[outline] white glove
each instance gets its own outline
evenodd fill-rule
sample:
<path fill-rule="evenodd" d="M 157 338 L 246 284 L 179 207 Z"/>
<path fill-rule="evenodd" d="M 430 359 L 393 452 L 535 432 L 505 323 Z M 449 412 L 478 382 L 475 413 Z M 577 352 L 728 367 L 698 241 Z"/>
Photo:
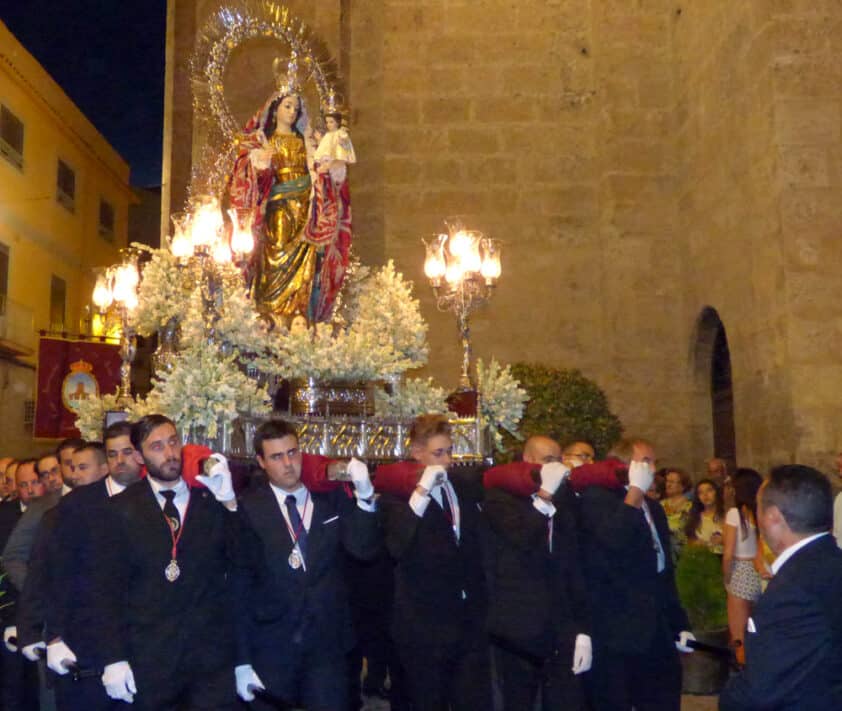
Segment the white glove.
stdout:
<path fill-rule="evenodd" d="M 23 647 L 21 651 L 25 658 L 34 662 L 38 661 L 42 656 L 37 652 L 46 648 L 44 641 L 40 641 Z"/>
<path fill-rule="evenodd" d="M 645 493 L 652 485 L 654 477 L 654 473 L 649 464 L 645 462 L 632 461 L 629 465 L 628 472 L 629 486 L 636 487 Z"/>
<path fill-rule="evenodd" d="M 430 492 L 434 488 L 444 483 L 447 479 L 447 473 L 445 468 L 440 465 L 432 465 L 425 468 L 417 485 Z"/>
<path fill-rule="evenodd" d="M 104 669 L 101 679 L 107 694 L 112 699 L 124 701 L 128 703 L 133 703 L 133 698 L 137 691 L 132 669 L 127 661 L 121 661 L 107 665 Z"/>
<path fill-rule="evenodd" d="M 70 648 L 62 641 L 58 641 L 49 644 L 47 647 L 47 665 L 51 670 L 60 675 L 67 674 L 69 670 L 64 663 L 77 663 L 77 658 Z"/>
<path fill-rule="evenodd" d="M 217 501 L 223 503 L 231 501 L 236 497 L 233 489 L 232 478 L 228 465 L 227 460 L 222 454 L 214 453 L 209 459 L 215 460 L 212 466 L 209 461 L 205 465 L 210 467 L 207 475 L 198 475 L 196 479 L 209 489 Z"/>
<path fill-rule="evenodd" d="M 540 488 L 548 494 L 552 496 L 558 489 L 561 484 L 570 472 L 569 468 L 559 462 L 550 462 L 542 465 L 540 472 L 541 483 Z"/>
<path fill-rule="evenodd" d="M 368 469 L 365 463 L 353 457 L 348 463 L 347 470 L 351 480 L 354 485 L 356 496 L 361 499 L 370 499 L 374 494 L 374 488 L 371 482 Z"/>
<path fill-rule="evenodd" d="M 17 644 L 10 642 L 11 637 L 17 637 L 17 631 L 16 626 L 8 626 L 4 629 L 3 640 L 5 645 L 8 651 L 15 654 L 18 650 Z"/>
<path fill-rule="evenodd" d="M 250 702 L 255 699 L 255 695 L 253 691 L 254 688 L 265 690 L 265 686 L 250 664 L 235 666 L 235 676 L 237 693 L 243 701 Z"/>
<path fill-rule="evenodd" d="M 583 634 L 577 634 L 575 641 L 572 671 L 576 675 L 589 671 L 592 665 L 592 642 L 590 636 Z"/>
<path fill-rule="evenodd" d="M 677 649 L 682 652 L 691 653 L 695 651 L 695 650 L 687 645 L 688 641 L 696 641 L 696 639 L 692 632 L 684 630 L 686 631 L 680 631 L 679 638 L 675 643 Z"/>

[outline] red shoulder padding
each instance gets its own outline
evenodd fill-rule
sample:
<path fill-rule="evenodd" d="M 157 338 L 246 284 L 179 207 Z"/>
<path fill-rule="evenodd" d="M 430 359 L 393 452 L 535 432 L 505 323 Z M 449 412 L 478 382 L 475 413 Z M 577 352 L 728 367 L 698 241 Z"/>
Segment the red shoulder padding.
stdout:
<path fill-rule="evenodd" d="M 308 490 L 314 493 L 328 493 L 342 487 L 344 482 L 329 479 L 327 469 L 329 464 L 335 460 L 319 455 L 304 453 L 302 455 L 302 463 L 301 480 Z M 346 485 L 346 491 L 350 488 Z"/>
<path fill-rule="evenodd" d="M 408 500 L 417 485 L 419 476 L 425 467 L 416 461 L 409 460 L 385 465 L 379 465 L 374 474 L 373 481 L 376 493 L 389 494 Z"/>
<path fill-rule="evenodd" d="M 195 478 L 202 473 L 200 469 L 200 463 L 212 454 L 212 450 L 205 446 L 194 444 L 187 444 L 182 447 L 181 453 L 182 455 L 182 476 L 190 487 L 203 487 L 204 485 Z"/>
<path fill-rule="evenodd" d="M 482 477 L 485 488 L 499 488 L 515 496 L 528 497 L 538 491 L 540 480 L 540 465 L 521 461 L 497 466 L 487 470 Z M 610 489 L 621 489 L 623 485 L 616 473 L 618 469 L 626 469 L 626 464 L 614 458 L 579 466 L 571 471 L 569 481 L 574 491 L 581 492 L 592 485 Z"/>
<path fill-rule="evenodd" d="M 622 489 L 624 485 L 617 476 L 617 469 L 626 469 L 627 465 L 620 460 L 611 458 L 605 460 L 583 465 L 572 470 L 569 478 L 570 484 L 575 492 L 581 492 L 591 486 L 595 486 L 610 489 Z"/>
<path fill-rule="evenodd" d="M 540 465 L 533 463 L 521 461 L 517 461 L 493 467 L 485 471 L 483 475 L 483 484 L 485 488 L 499 488 L 514 496 L 529 497 L 539 489 L 539 480 L 536 476 L 540 469 Z"/>

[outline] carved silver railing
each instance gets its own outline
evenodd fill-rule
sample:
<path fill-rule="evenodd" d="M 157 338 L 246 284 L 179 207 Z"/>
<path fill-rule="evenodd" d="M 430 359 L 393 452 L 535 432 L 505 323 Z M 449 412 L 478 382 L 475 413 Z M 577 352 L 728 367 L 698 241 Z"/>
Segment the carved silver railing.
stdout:
<path fill-rule="evenodd" d="M 409 435 L 412 419 L 343 416 L 321 417 L 283 414 L 282 418 L 297 427 L 301 448 L 306 452 L 336 458 L 355 457 L 371 461 L 395 461 L 409 457 Z M 477 418 L 455 418 L 450 420 L 453 434 L 453 462 L 467 464 L 491 463 L 491 440 Z M 233 457 L 250 458 L 254 456 L 253 440 L 256 430 L 268 417 L 244 417 L 237 418 L 231 425 L 220 426 L 218 438 L 206 444 Z"/>

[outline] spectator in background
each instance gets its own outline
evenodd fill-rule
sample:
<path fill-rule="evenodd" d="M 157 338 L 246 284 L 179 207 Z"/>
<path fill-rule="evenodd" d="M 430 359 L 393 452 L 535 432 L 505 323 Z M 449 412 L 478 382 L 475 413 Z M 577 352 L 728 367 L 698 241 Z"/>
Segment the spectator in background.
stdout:
<path fill-rule="evenodd" d="M 662 470 L 660 470 L 654 474 L 652 483 L 645 495 L 650 500 L 660 502 L 664 497 L 666 492 L 665 481 L 665 475 Z"/>
<path fill-rule="evenodd" d="M 670 549 L 673 563 L 677 562 L 682 547 L 686 541 L 684 529 L 693 503 L 685 495 L 692 489 L 692 481 L 688 473 L 681 469 L 673 467 L 663 469 L 665 488 L 665 495 L 660 502 L 666 515 L 670 533 Z"/>
<path fill-rule="evenodd" d="M 728 510 L 725 519 L 722 568 L 727 595 L 727 607 L 730 637 L 738 663 L 745 664 L 745 654 L 743 644 L 746 627 L 753 606 L 761 594 L 761 570 L 767 576 L 765 565 L 760 556 L 761 550 L 758 545 L 756 507 L 757 493 L 762 483 L 762 476 L 753 469 L 739 468 L 733 479 L 735 494 L 735 506 Z"/>
<path fill-rule="evenodd" d="M 2 482 L 2 501 L 12 501 L 16 500 L 17 496 L 15 485 L 15 476 L 19 463 L 16 459 L 11 459 L 6 466 L 4 470 L 3 475 L 0 479 Z"/>
<path fill-rule="evenodd" d="M 715 457 L 707 461 L 707 477 L 713 481 L 722 492 L 724 502 L 726 511 L 734 506 L 734 492 L 732 479 L 728 471 L 728 465 L 725 459 Z"/>
<path fill-rule="evenodd" d="M 724 504 L 721 491 L 711 479 L 703 479 L 696 484 L 692 506 L 687 518 L 685 529 L 685 535 L 689 543 L 705 545 L 714 553 L 722 556 L 723 548 Z"/>

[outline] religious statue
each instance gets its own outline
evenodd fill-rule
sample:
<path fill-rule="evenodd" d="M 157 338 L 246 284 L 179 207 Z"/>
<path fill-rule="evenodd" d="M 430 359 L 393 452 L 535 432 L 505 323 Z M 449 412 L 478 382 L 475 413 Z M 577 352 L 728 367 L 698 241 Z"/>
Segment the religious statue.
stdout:
<path fill-rule="evenodd" d="M 290 325 L 295 316 L 303 317 L 310 324 L 329 320 L 348 265 L 351 237 L 350 195 L 346 178 L 337 184 L 329 169 L 342 163 L 342 158 L 332 158 L 321 172 L 316 163 L 315 140 L 304 101 L 297 83 L 297 58 L 294 51 L 289 59 L 287 76 L 277 91 L 245 126 L 228 188 L 229 201 L 233 207 L 252 209 L 255 213 L 253 223 L 257 244 L 247 275 L 251 295 L 261 316 L 272 325 Z M 343 163 L 354 162 L 352 150 Z"/>

